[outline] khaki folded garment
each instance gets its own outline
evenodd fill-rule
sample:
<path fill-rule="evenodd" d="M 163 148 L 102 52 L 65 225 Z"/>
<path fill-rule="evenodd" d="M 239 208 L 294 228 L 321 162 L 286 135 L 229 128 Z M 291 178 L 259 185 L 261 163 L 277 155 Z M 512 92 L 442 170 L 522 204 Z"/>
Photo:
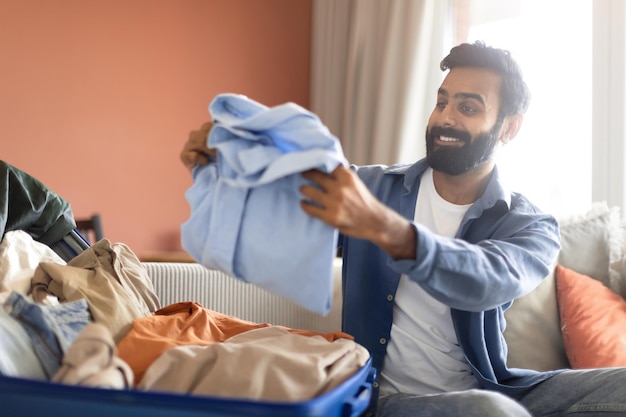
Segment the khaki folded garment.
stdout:
<path fill-rule="evenodd" d="M 66 384 L 115 389 L 126 389 L 133 386 L 133 373 L 129 366 L 116 355 L 116 347 L 109 329 L 99 323 L 89 323 L 80 333 L 63 358 L 61 368 L 54 374 L 52 381 Z"/>
<path fill-rule="evenodd" d="M 306 336 L 292 333 L 283 328 L 273 326 L 248 331 L 232 337 L 224 342 L 205 346 L 181 346 L 167 350 L 149 367 L 138 386 L 139 390 L 166 391 L 191 394 L 274 401 L 302 401 L 311 399 L 335 388 L 363 367 L 370 356 L 366 349 L 349 339 L 338 339 L 331 342 L 320 336 Z"/>

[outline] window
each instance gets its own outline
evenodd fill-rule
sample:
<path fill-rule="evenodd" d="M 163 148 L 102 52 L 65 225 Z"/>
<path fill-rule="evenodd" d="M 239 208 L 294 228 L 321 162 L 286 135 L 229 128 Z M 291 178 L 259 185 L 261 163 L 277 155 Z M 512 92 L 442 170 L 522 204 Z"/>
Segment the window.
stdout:
<path fill-rule="evenodd" d="M 530 106 L 519 134 L 511 143 L 503 147 L 498 158 L 498 167 L 513 191 L 521 192 L 542 209 L 558 216 L 586 209 L 592 201 L 592 0 L 509 0 L 469 0 L 465 7 L 456 10 L 466 15 L 464 19 L 456 19 L 466 25 L 458 31 L 470 42 L 481 39 L 488 45 L 509 50 L 521 66 L 532 94 Z"/>

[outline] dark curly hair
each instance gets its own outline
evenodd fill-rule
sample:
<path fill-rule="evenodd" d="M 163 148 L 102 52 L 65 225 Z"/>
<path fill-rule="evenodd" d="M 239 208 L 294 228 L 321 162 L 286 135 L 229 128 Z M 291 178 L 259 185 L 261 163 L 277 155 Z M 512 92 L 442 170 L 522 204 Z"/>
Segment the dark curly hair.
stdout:
<path fill-rule="evenodd" d="M 464 43 L 452 48 L 449 54 L 441 61 L 440 66 L 442 71 L 459 67 L 486 68 L 502 76 L 502 85 L 500 93 L 500 99 L 501 103 L 499 116 L 504 117 L 516 114 L 524 114 L 528 107 L 530 99 L 530 92 L 523 79 L 521 69 L 508 51 L 487 46 L 481 40 L 474 43 Z"/>

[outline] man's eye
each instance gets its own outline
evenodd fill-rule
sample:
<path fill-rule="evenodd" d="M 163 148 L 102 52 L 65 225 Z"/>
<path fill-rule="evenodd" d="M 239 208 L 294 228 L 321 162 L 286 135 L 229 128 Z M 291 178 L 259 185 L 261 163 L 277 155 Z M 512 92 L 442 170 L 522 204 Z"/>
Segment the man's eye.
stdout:
<path fill-rule="evenodd" d="M 443 102 L 438 102 L 436 105 L 436 107 L 440 109 L 444 109 L 446 107 L 447 103 Z"/>
<path fill-rule="evenodd" d="M 460 107 L 461 111 L 465 113 L 471 114 L 476 112 L 476 110 L 475 108 L 471 106 L 464 105 Z"/>

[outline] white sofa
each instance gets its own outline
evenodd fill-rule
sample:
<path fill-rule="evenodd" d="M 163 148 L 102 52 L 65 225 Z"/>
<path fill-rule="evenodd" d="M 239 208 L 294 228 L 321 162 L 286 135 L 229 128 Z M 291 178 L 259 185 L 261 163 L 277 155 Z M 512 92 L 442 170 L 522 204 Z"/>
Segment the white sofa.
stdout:
<path fill-rule="evenodd" d="M 255 322 L 263 322 L 322 332 L 341 330 L 341 259 L 336 259 L 334 269 L 335 282 L 332 309 L 325 317 L 308 311 L 282 298 L 253 285 L 233 278 L 222 272 L 208 269 L 198 264 L 190 263 L 163 263 L 149 262 L 145 264 L 163 306 L 180 301 L 195 301 L 207 308 Z M 626 297 L 626 277 L 624 265 L 624 228 L 619 211 L 602 203 L 596 203 L 589 212 L 560 219 L 562 250 L 556 262 L 581 274 L 588 275 L 601 282 L 614 293 Z M 516 301 L 506 313 L 507 328 L 504 334 L 509 348 L 509 366 L 544 370 L 571 367 L 563 340 L 555 274 L 551 273 L 534 292 Z"/>

